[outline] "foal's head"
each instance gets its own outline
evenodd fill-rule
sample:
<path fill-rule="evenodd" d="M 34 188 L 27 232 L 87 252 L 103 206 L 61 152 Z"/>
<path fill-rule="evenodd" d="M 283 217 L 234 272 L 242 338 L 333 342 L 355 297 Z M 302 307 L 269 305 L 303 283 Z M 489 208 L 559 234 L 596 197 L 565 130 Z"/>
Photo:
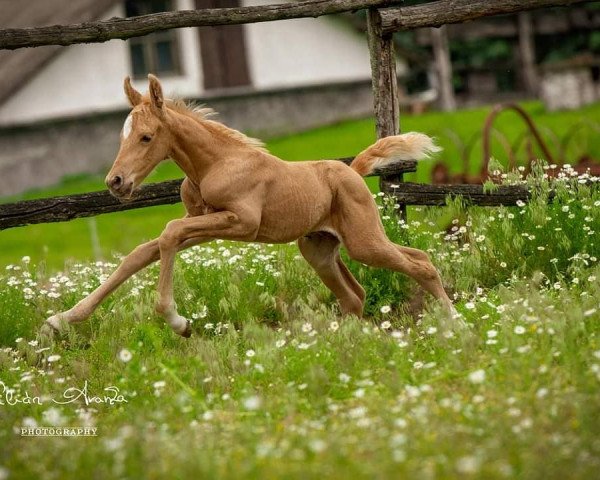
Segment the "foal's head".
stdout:
<path fill-rule="evenodd" d="M 121 134 L 121 141 L 120 148 L 115 161 L 105 180 L 110 192 L 116 197 L 123 200 L 130 199 L 135 189 L 152 170 L 163 160 L 169 156 L 171 145 L 171 135 L 166 125 L 166 109 L 161 86 L 156 76 L 149 75 L 149 93 L 144 97 L 132 87 L 129 77 L 125 77 L 124 88 L 127 97 L 133 109 L 125 121 Z"/>

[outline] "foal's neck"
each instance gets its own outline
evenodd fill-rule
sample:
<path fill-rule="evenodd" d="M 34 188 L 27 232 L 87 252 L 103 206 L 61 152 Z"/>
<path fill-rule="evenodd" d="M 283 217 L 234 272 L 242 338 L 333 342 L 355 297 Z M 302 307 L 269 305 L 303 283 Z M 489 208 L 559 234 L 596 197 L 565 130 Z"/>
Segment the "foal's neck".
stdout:
<path fill-rule="evenodd" d="M 173 140 L 171 147 L 171 157 L 183 172 L 195 183 L 199 184 L 209 171 L 219 160 L 218 142 L 215 142 L 212 133 L 201 120 L 173 110 L 168 110 L 168 124 Z"/>

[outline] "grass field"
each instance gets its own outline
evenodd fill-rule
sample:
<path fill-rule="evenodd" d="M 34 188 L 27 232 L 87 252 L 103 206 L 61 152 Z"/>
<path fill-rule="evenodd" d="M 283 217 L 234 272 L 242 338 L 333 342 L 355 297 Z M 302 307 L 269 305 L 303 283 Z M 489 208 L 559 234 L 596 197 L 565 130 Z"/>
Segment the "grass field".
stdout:
<path fill-rule="evenodd" d="M 143 241 L 158 236 L 167 222 L 184 214 L 180 204 L 100 216 L 94 219 L 82 219 L 66 223 L 30 226 L 24 229 L 14 229 L 0 232 L 0 266 L 16 261 L 28 254 L 36 263 L 43 262 L 52 270 L 62 269 L 64 262 L 97 259 L 111 259 L 114 252 L 125 253 Z M 275 154 L 287 160 L 298 160 L 352 156 L 374 142 L 374 125 L 371 118 L 318 129 L 284 138 L 268 140 L 268 147 Z M 587 151 L 595 158 L 600 158 L 600 136 L 589 126 L 590 122 L 600 123 L 600 103 L 576 111 L 553 113 L 547 113 L 540 102 L 531 102 L 523 105 L 540 126 L 552 146 L 553 138 L 548 132 L 553 131 L 558 138 L 572 138 L 567 154 L 568 158 L 575 158 Z M 402 120 L 402 131 L 421 131 L 437 136 L 445 151 L 441 156 L 457 172 L 462 162 L 455 142 L 451 141 L 449 132 L 467 144 L 478 135 L 490 107 L 471 110 L 464 110 L 450 114 L 433 112 L 417 116 L 403 115 Z M 37 198 L 106 189 L 103 180 L 105 172 L 99 175 L 72 178 L 53 188 L 30 192 L 19 198 Z M 516 142 L 523 130 L 523 125 L 513 113 L 507 112 L 499 116 L 496 125 L 512 143 Z M 180 173 L 172 163 L 164 163 L 147 181 L 157 181 L 180 177 Z M 428 182 L 432 161 L 420 163 L 418 174 L 407 175 L 407 180 Z M 481 142 L 474 140 L 471 155 L 471 164 L 473 171 L 479 167 L 481 156 Z M 503 150 L 497 147 L 494 152 L 500 163 L 505 162 Z M 369 185 L 375 190 L 377 179 L 369 179 Z M 95 231 L 98 245 L 94 246 Z"/>
<path fill-rule="evenodd" d="M 36 334 L 45 316 L 71 306 L 115 268 L 115 264 L 79 262 L 56 275 L 27 258 L 9 266 L 0 275 L 0 390 L 0 479 L 157 478 L 320 478 L 436 478 L 595 479 L 600 471 L 600 257 L 600 193 L 573 180 L 560 182 L 556 200 L 547 204 L 547 183 L 535 179 L 538 195 L 530 204 L 511 208 L 462 208 L 460 204 L 418 212 L 420 218 L 404 225 L 396 220 L 390 200 L 382 200 L 382 216 L 388 235 L 395 241 L 427 250 L 453 293 L 466 327 L 457 329 L 432 303 L 421 314 L 407 315 L 417 291 L 413 283 L 401 276 L 351 263 L 352 271 L 368 291 L 367 319 L 337 317 L 333 299 L 290 245 L 272 246 L 212 244 L 183 252 L 176 271 L 176 299 L 183 314 L 194 320 L 194 334 L 190 340 L 177 337 L 153 312 L 156 266 L 136 276 L 100 307 L 91 319 L 55 341 Z M 97 430 L 97 437 L 73 438 L 22 437 L 21 427 L 86 425 Z M 439 230 L 440 218 L 457 220 L 452 231 Z"/>

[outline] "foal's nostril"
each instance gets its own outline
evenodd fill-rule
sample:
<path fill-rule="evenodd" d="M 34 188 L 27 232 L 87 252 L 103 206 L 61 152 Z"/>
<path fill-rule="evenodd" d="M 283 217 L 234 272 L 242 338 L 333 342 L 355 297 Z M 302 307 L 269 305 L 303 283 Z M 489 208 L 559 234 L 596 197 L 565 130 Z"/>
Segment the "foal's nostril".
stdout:
<path fill-rule="evenodd" d="M 107 186 L 111 189 L 115 190 L 119 190 L 122 187 L 123 183 L 123 179 L 120 175 L 116 175 L 108 180 L 107 181 Z"/>

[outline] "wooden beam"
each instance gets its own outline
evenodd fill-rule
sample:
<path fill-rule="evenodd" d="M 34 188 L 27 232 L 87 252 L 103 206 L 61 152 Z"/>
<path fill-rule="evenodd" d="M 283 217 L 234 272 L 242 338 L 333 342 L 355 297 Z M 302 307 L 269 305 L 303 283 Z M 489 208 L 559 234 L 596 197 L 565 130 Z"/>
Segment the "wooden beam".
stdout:
<path fill-rule="evenodd" d="M 374 103 L 374 112 L 376 124 L 376 130 L 378 138 L 396 135 L 400 132 L 399 115 L 398 87 L 394 49 L 392 35 L 383 35 L 381 29 L 381 23 L 380 10 L 370 9 L 367 16 L 368 38 L 372 76 L 372 84 Z"/>
<path fill-rule="evenodd" d="M 398 87 L 393 39 L 391 35 L 384 35 L 381 30 L 381 19 L 379 10 L 372 8 L 367 12 L 367 32 L 369 47 L 372 76 L 372 84 L 374 104 L 374 111 L 377 137 L 380 138 L 400 134 Z M 395 175 L 380 176 L 380 190 L 385 192 L 384 181 L 395 183 L 403 182 L 403 174 L 398 171 Z M 402 218 L 406 219 L 406 209 L 403 204 L 399 213 Z"/>
<path fill-rule="evenodd" d="M 449 45 L 446 26 L 445 25 L 439 28 L 429 28 L 431 36 L 434 58 L 434 62 L 438 83 L 437 87 L 439 94 L 439 105 L 442 111 L 452 111 L 456 110 L 456 101 L 454 93 L 452 66 L 450 55 Z"/>
<path fill-rule="evenodd" d="M 523 186 L 499 186 L 493 191 L 485 193 L 483 185 L 469 185 L 465 184 L 455 185 L 439 185 L 419 184 L 406 182 L 401 184 L 386 184 L 386 191 L 395 198 L 398 203 L 402 205 L 443 206 L 447 204 L 447 198 L 461 196 L 468 204 L 484 206 L 516 205 L 518 200 L 527 202 L 532 194 Z"/>
<path fill-rule="evenodd" d="M 532 16 L 532 27 L 536 36 L 561 34 L 576 31 L 584 32 L 600 29 L 600 10 L 585 10 L 584 6 L 572 7 L 567 10 L 546 10 L 536 11 Z M 512 39 L 518 37 L 518 26 L 513 15 L 507 16 L 483 18 L 469 23 L 448 25 L 448 35 L 450 40 L 474 40 L 499 37 Z M 421 29 L 416 31 L 416 41 L 419 46 L 427 46 L 431 45 L 429 29 Z"/>
<path fill-rule="evenodd" d="M 136 195 L 135 199 L 126 203 L 121 203 L 107 191 L 101 191 L 83 194 L 24 201 L 0 205 L 0 230 L 32 224 L 67 221 L 72 219 L 159 205 L 173 204 L 181 201 L 179 191 L 182 179 L 152 184 L 142 186 Z"/>
<path fill-rule="evenodd" d="M 387 8 L 381 9 L 381 26 L 383 34 L 390 34 L 394 32 L 426 27 L 439 27 L 446 24 L 460 23 L 488 16 L 513 13 L 540 8 L 563 6 L 585 3 L 591 3 L 593 0 L 470 0 L 439 0 L 415 6 Z"/>
<path fill-rule="evenodd" d="M 538 89 L 538 79 L 536 70 L 535 49 L 535 39 L 531 16 L 530 12 L 520 12 L 517 17 L 519 40 L 518 44 L 519 58 L 521 65 L 521 73 L 523 83 L 527 92 L 536 96 Z"/>
<path fill-rule="evenodd" d="M 94 216 L 106 213 L 110 213 L 159 205 L 174 204 L 181 201 L 179 192 L 182 179 L 145 185 L 141 187 L 132 201 L 125 203 L 120 202 L 107 191 L 103 191 L 74 195 L 18 202 L 0 205 L 0 230 L 31 224 L 68 221 L 77 218 Z M 412 160 L 396 163 L 374 171 L 373 176 L 402 172 L 416 172 L 417 161 Z M 354 158 L 344 158 L 339 160 L 349 165 Z"/>
<path fill-rule="evenodd" d="M 115 17 L 105 21 L 92 22 L 70 25 L 58 25 L 30 28 L 0 29 L 0 49 L 14 49 L 47 45 L 68 45 L 82 43 L 95 43 L 104 42 L 114 39 L 126 39 L 144 35 L 157 31 L 179 28 L 254 23 L 297 18 L 314 17 L 374 7 L 394 5 L 402 0 L 306 0 L 292 3 L 230 8 L 222 8 L 165 12 L 128 18 Z"/>

